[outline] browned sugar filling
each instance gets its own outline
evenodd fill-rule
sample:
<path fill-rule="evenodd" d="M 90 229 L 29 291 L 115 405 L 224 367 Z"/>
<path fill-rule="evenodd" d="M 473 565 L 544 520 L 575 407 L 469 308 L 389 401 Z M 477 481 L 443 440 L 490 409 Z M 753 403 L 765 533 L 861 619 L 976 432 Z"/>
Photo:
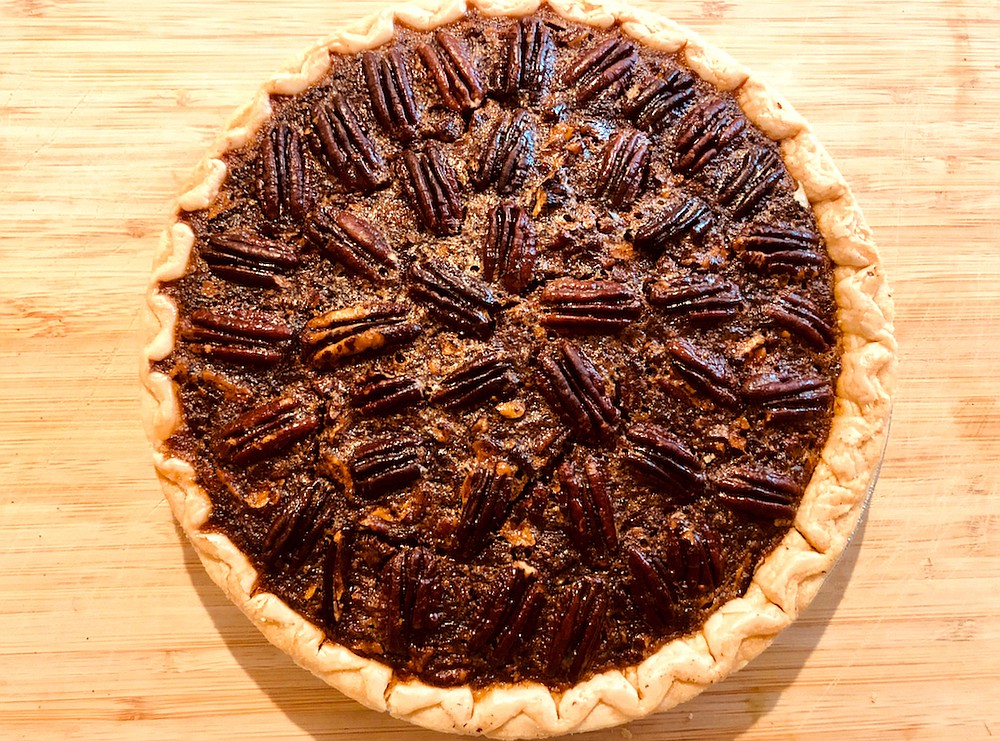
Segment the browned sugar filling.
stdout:
<path fill-rule="evenodd" d="M 649 51 L 618 32 L 581 27 L 546 12 L 520 20 L 468 17 L 435 34 L 401 30 L 390 47 L 334 59 L 328 76 L 300 96 L 271 98 L 275 114 L 249 146 L 225 156 L 231 173 L 210 208 L 183 216 L 198 237 L 188 273 L 162 290 L 180 306 L 176 350 L 157 368 L 173 376 L 186 423 L 168 443 L 174 453 L 192 463 L 214 506 L 209 528 L 228 534 L 261 573 L 257 588 L 278 595 L 338 643 L 436 685 L 532 680 L 559 688 L 611 667 L 635 664 L 669 640 L 696 630 L 717 607 L 745 591 L 756 566 L 786 533 L 828 434 L 838 362 L 829 260 L 810 211 L 800 205 L 775 146 L 748 122 L 733 101 L 694 76 L 675 56 Z"/>

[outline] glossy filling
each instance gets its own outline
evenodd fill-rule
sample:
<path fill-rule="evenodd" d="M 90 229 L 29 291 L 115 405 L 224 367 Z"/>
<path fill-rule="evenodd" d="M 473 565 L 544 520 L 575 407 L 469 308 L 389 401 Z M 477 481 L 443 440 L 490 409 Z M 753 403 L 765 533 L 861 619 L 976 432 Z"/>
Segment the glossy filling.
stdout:
<path fill-rule="evenodd" d="M 698 629 L 715 609 L 745 591 L 756 567 L 788 530 L 829 431 L 838 361 L 831 267 L 810 210 L 800 205 L 775 145 L 749 124 L 733 100 L 692 75 L 674 56 L 647 50 L 618 32 L 580 27 L 545 12 L 519 20 L 469 17 L 433 34 L 399 30 L 391 46 L 352 56 L 335 56 L 327 78 L 298 97 L 272 97 L 274 114 L 251 145 L 225 155 L 230 174 L 210 209 L 183 215 L 198 237 L 188 273 L 162 289 L 180 307 L 176 350 L 156 367 L 176 381 L 186 424 L 168 441 L 172 453 L 192 463 L 214 506 L 208 528 L 225 533 L 246 553 L 260 574 L 257 589 L 275 593 L 341 645 L 436 685 L 531 680 L 559 689 L 602 670 L 638 663 L 667 641 Z"/>

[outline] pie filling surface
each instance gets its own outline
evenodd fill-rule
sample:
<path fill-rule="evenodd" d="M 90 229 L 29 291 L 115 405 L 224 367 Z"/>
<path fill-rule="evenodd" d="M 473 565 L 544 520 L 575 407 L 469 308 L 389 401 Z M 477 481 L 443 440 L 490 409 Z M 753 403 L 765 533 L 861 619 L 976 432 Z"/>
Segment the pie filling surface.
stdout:
<path fill-rule="evenodd" d="M 273 115 L 251 144 L 224 155 L 230 173 L 210 208 L 183 215 L 197 237 L 187 274 L 160 289 L 178 305 L 176 348 L 155 368 L 174 379 L 185 423 L 167 442 L 171 453 L 191 463 L 213 506 L 208 529 L 228 535 L 259 572 L 257 589 L 277 595 L 337 643 L 434 685 L 478 685 L 535 680 L 557 690 L 603 670 L 636 664 L 668 641 L 698 629 L 716 608 L 745 592 L 756 567 L 787 532 L 829 432 L 839 365 L 831 266 L 811 211 L 800 203 L 775 144 L 754 128 L 733 101 L 686 69 L 676 56 L 647 49 L 619 33 L 574 24 L 544 10 L 522 19 L 469 16 L 431 33 L 399 29 L 388 47 L 334 59 L 326 78 L 298 96 L 272 96 Z"/>

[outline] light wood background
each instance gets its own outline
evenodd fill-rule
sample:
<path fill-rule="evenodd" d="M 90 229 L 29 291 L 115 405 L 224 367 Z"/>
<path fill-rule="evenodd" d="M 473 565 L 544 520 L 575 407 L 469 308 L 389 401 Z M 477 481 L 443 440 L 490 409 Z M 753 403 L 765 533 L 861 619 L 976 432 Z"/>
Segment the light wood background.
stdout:
<path fill-rule="evenodd" d="M 152 739 L 401 738 L 425 741 L 444 738 L 363 709 L 297 668 L 267 643 L 210 582 L 173 525 L 150 464 L 137 404 L 138 311 L 156 241 L 175 192 L 228 115 L 279 65 L 340 20 L 371 13 L 378 3 L 325 0 L 172 0 L 168 2 L 1 0 L 0 5 L 0 739 Z M 775 83 L 811 121 L 850 180 L 878 236 L 896 294 L 902 375 L 885 466 L 866 524 L 816 602 L 764 655 L 739 674 L 681 709 L 586 739 L 986 738 L 1000 733 L 1000 490 L 1000 341 L 1000 124 L 1000 7 L 995 0 L 751 0 L 646 3 L 694 27 Z"/>

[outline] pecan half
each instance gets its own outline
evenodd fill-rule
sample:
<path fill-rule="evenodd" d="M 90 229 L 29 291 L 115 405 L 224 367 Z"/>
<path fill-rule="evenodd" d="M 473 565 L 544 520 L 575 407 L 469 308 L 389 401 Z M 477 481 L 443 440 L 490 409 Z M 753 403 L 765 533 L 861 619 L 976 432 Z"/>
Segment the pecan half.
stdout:
<path fill-rule="evenodd" d="M 242 284 L 272 288 L 280 285 L 277 276 L 293 269 L 299 265 L 299 258 L 293 249 L 284 243 L 266 239 L 246 231 L 234 230 L 209 236 L 202 255 L 212 271 L 225 279 Z"/>
<path fill-rule="evenodd" d="M 709 594 L 721 584 L 723 573 L 723 562 L 720 537 L 707 523 L 692 523 L 683 521 L 673 526 L 679 550 L 678 564 L 679 568 L 678 576 L 683 580 L 688 594 Z"/>
<path fill-rule="evenodd" d="M 768 419 L 777 422 L 789 422 L 820 413 L 829 409 L 834 397 L 833 390 L 829 382 L 822 377 L 813 375 L 795 376 L 766 372 L 751 378 L 744 387 L 744 394 L 749 401 L 759 404 L 765 412 Z"/>
<path fill-rule="evenodd" d="M 270 576 L 276 573 L 297 574 L 313 556 L 322 537 L 327 534 L 333 523 L 334 511 L 318 486 L 314 486 L 301 495 L 287 495 L 267 530 L 262 543 L 262 559 L 265 573 Z"/>
<path fill-rule="evenodd" d="M 822 249 L 819 235 L 810 229 L 800 229 L 776 226 L 758 225 L 749 229 L 734 239 L 733 244 L 737 251 L 749 265 L 762 272 L 769 274 L 785 274 L 796 275 L 814 272 L 828 264 L 829 259 Z"/>
<path fill-rule="evenodd" d="M 782 180 L 784 172 L 779 155 L 772 149 L 756 149 L 745 152 L 719 191 L 719 202 L 728 206 L 733 217 L 739 218 L 746 214 Z"/>
<path fill-rule="evenodd" d="M 472 663 L 467 655 L 448 652 L 431 652 L 425 662 L 421 662 L 421 673 L 429 685 L 447 688 L 468 684 L 469 677 L 474 671 Z"/>
<path fill-rule="evenodd" d="M 393 49 L 381 56 L 371 51 L 365 52 L 362 57 L 362 66 L 374 116 L 379 124 L 388 135 L 405 142 L 417 137 L 420 114 L 411 85 L 403 57 L 399 50 Z"/>
<path fill-rule="evenodd" d="M 551 678 L 564 677 L 572 681 L 580 677 L 587 666 L 594 651 L 600 642 L 609 604 L 608 590 L 605 582 L 597 576 L 582 579 L 560 595 L 555 612 L 552 616 L 548 627 L 552 636 L 545 657 L 545 672 Z"/>
<path fill-rule="evenodd" d="M 518 206 L 506 204 L 499 204 L 491 209 L 487 217 L 489 227 L 480 251 L 484 279 L 488 281 L 500 280 L 505 289 L 511 293 L 520 294 L 531 281 L 538 252 L 535 231 L 526 211 Z"/>
<path fill-rule="evenodd" d="M 335 622 L 340 620 L 347 600 L 349 587 L 349 576 L 352 572 L 352 563 L 354 532 L 348 527 L 337 531 L 333 536 L 326 550 L 322 566 L 322 591 L 321 610 L 325 619 Z"/>
<path fill-rule="evenodd" d="M 608 98 L 613 98 L 624 91 L 638 61 L 638 55 L 635 45 L 628 41 L 612 37 L 587 52 L 580 54 L 563 76 L 563 83 L 569 86 L 578 85 L 576 98 L 578 103 L 583 103 L 604 92 Z"/>
<path fill-rule="evenodd" d="M 241 466 L 259 462 L 284 450 L 316 430 L 320 422 L 314 408 L 293 397 L 285 397 L 272 400 L 241 414 L 219 431 L 218 454 L 224 459 Z"/>
<path fill-rule="evenodd" d="M 438 559 L 431 551 L 420 547 L 399 551 L 388 561 L 383 569 L 380 580 L 384 593 L 384 621 L 383 626 L 386 647 L 390 653 L 406 653 L 420 640 L 422 635 L 438 626 L 444 617 L 440 610 L 442 589 Z"/>
<path fill-rule="evenodd" d="M 720 584 L 723 572 L 720 542 L 716 533 L 707 526 L 680 521 L 660 531 L 652 544 L 644 545 L 629 543 L 625 548 L 630 577 L 627 588 L 633 600 L 640 608 L 650 626 L 659 631 L 670 630 L 678 602 L 694 597 L 709 596 Z"/>
<path fill-rule="evenodd" d="M 285 323 L 276 317 L 262 313 L 244 310 L 231 314 L 222 314 L 202 307 L 191 312 L 191 326 L 181 334 L 190 341 L 194 351 L 212 358 L 247 365 L 269 366 L 279 363 L 285 356 L 285 344 L 292 336 L 292 331 Z"/>
<path fill-rule="evenodd" d="M 678 131 L 675 141 L 676 156 L 675 169 L 683 174 L 694 175 L 701 171 L 708 163 L 746 130 L 746 120 L 723 100 L 709 101 L 700 104 L 691 109 L 678 124 Z"/>
<path fill-rule="evenodd" d="M 501 195 L 508 195 L 515 192 L 521 188 L 535 160 L 536 134 L 534 122 L 526 110 L 519 108 L 498 118 L 497 122 L 485 144 L 479 158 L 479 164 L 473 183 L 477 189 L 483 190 L 491 186 Z"/>
<path fill-rule="evenodd" d="M 442 149 L 437 144 L 429 143 L 424 152 L 404 151 L 402 157 L 409 194 L 415 211 L 422 225 L 429 231 L 438 236 L 454 234 L 460 231 L 465 215 L 465 210 L 457 178 Z"/>
<path fill-rule="evenodd" d="M 501 306 L 487 285 L 481 280 L 462 271 L 441 258 L 431 258 L 425 262 L 412 264 L 409 273 L 409 292 L 412 297 L 425 305 L 431 315 L 448 328 L 458 332 L 466 332 L 483 338 L 493 331 L 494 324 L 493 315 Z"/>
<path fill-rule="evenodd" d="M 468 54 L 465 44 L 457 37 L 445 30 L 438 30 L 435 35 L 438 45 L 424 44 L 417 48 L 418 53 L 433 78 L 446 107 L 457 112 L 463 112 L 479 107 L 483 102 L 485 95 L 479 74 Z"/>
<path fill-rule="evenodd" d="M 578 346 L 563 340 L 558 347 L 558 354 L 547 354 L 539 357 L 541 372 L 541 391 L 576 438 L 594 444 L 612 442 L 620 416 L 605 387 L 605 381 L 590 360 Z"/>
<path fill-rule="evenodd" d="M 488 545 L 489 538 L 503 523 L 507 516 L 513 494 L 512 483 L 509 466 L 499 465 L 495 460 L 485 462 L 477 466 L 465 479 L 461 488 L 462 508 L 459 522 L 454 534 L 454 548 L 457 553 L 464 556 L 472 555 Z"/>
<path fill-rule="evenodd" d="M 631 444 L 626 454 L 626 460 L 637 472 L 654 481 L 668 486 L 671 492 L 689 498 L 696 496 L 705 488 L 706 481 L 703 462 L 688 447 L 662 427 L 653 424 L 639 423 L 629 427 L 625 435 Z"/>
<path fill-rule="evenodd" d="M 732 407 L 738 403 L 737 391 L 737 381 L 724 357 L 699 351 L 690 341 L 682 339 L 668 341 L 666 348 L 672 359 L 674 368 L 678 375 L 692 386 L 702 391 L 719 404 Z"/>
<path fill-rule="evenodd" d="M 584 281 L 567 278 L 561 278 L 549 282 L 540 294 L 540 302 L 546 313 L 539 319 L 543 326 L 561 332 L 577 334 L 616 334 L 640 317 L 642 303 L 625 285 L 612 281 Z"/>
<path fill-rule="evenodd" d="M 323 211 L 314 214 L 304 226 L 304 233 L 309 240 L 350 271 L 372 281 L 380 282 L 388 276 L 390 270 L 395 270 L 398 265 L 398 258 L 381 233 L 372 223 L 346 210 L 338 209 L 331 212 Z"/>
<path fill-rule="evenodd" d="M 632 102 L 626 106 L 625 113 L 640 129 L 653 132 L 662 131 L 668 123 L 670 118 L 679 114 L 683 109 L 695 96 L 694 80 L 688 72 L 679 69 L 671 71 L 663 77 L 658 77 L 642 90 Z"/>
<path fill-rule="evenodd" d="M 742 307 L 744 302 L 738 285 L 715 275 L 704 276 L 688 275 L 680 275 L 674 277 L 661 279 L 650 284 L 647 288 L 647 296 L 650 304 L 669 312 L 683 314 L 691 320 L 700 321 L 716 321 L 734 316 Z"/>
<path fill-rule="evenodd" d="M 803 493 L 803 488 L 791 477 L 773 471 L 745 469 L 732 470 L 715 478 L 713 482 L 718 493 L 718 497 L 727 507 L 764 519 L 785 521 L 794 519 L 797 507 Z"/>
<path fill-rule="evenodd" d="M 546 601 L 543 588 L 536 580 L 535 573 L 523 564 L 501 569 L 479 611 L 475 630 L 469 642 L 470 650 L 475 653 L 483 653 L 493 662 L 502 663 L 507 661 L 519 647 L 530 641 L 536 630 L 539 617 Z"/>
<path fill-rule="evenodd" d="M 449 408 L 466 408 L 479 405 L 495 398 L 503 398 L 516 386 L 518 379 L 511 364 L 494 355 L 489 355 L 468 362 L 450 373 L 442 380 L 437 391 L 431 397 L 431 401 Z"/>
<path fill-rule="evenodd" d="M 570 526 L 568 534 L 575 547 L 583 553 L 592 553 L 597 564 L 606 565 L 618 546 L 618 536 L 613 504 L 608 493 L 606 479 L 596 460 L 588 454 L 580 466 L 567 459 L 558 467 L 559 491 L 559 503 Z"/>
<path fill-rule="evenodd" d="M 409 321 L 406 305 L 394 303 L 382 303 L 365 306 L 361 305 L 333 310 L 313 318 L 306 323 L 301 342 L 311 351 L 310 360 L 319 367 L 330 367 L 347 358 L 362 354 L 388 350 L 410 342 L 420 334 L 422 327 Z"/>
<path fill-rule="evenodd" d="M 634 243 L 637 248 L 658 252 L 662 252 L 671 242 L 691 234 L 698 237 L 703 236 L 714 223 L 714 217 L 709 207 L 702 201 L 694 197 L 676 201 L 642 224 L 635 234 Z"/>
<path fill-rule="evenodd" d="M 312 206 L 313 196 L 308 182 L 300 135 L 284 123 L 277 123 L 268 133 L 261 147 L 259 193 L 262 209 L 268 218 L 277 219 L 283 214 L 299 218 L 304 217 Z"/>
<path fill-rule="evenodd" d="M 645 135 L 635 130 L 627 130 L 620 132 L 611 138 L 605 148 L 601 167 L 597 177 L 598 182 L 595 195 L 600 198 L 606 198 L 615 209 L 629 208 L 639 195 L 645 183 L 650 161 L 649 142 Z"/>
<path fill-rule="evenodd" d="M 660 631 L 669 630 L 676 607 L 676 602 L 674 597 L 676 565 L 679 555 L 679 550 L 672 532 L 667 530 L 664 538 L 667 542 L 666 552 L 670 555 L 662 555 L 635 544 L 629 544 L 625 549 L 630 578 L 627 589 L 633 600 L 640 608 L 648 624 L 656 630 Z"/>
<path fill-rule="evenodd" d="M 375 374 L 353 388 L 350 394 L 350 403 L 364 415 L 382 415 L 395 412 L 405 407 L 411 407 L 424 399 L 424 391 L 417 380 L 406 377 L 388 377 L 382 374 Z"/>
<path fill-rule="evenodd" d="M 420 476 L 419 453 L 422 442 L 416 436 L 396 435 L 376 439 L 358 446 L 355 450 L 350 465 L 355 494 L 368 498 L 379 497 L 402 488 L 415 481 Z"/>
<path fill-rule="evenodd" d="M 528 16 L 513 24 L 506 36 L 506 64 L 501 68 L 499 89 L 504 97 L 517 100 L 524 96 L 528 102 L 537 103 L 545 95 L 555 65 L 556 47 L 549 29 L 540 19 Z"/>
<path fill-rule="evenodd" d="M 833 344 L 836 338 L 834 328 L 816 305 L 807 299 L 790 291 L 776 298 L 775 302 L 764 307 L 764 313 L 777 324 L 815 348 L 822 350 Z"/>
<path fill-rule="evenodd" d="M 330 172 L 348 188 L 368 193 L 385 185 L 389 179 L 389 173 L 381 153 L 362 128 L 348 99 L 338 91 L 334 91 L 328 101 L 317 104 L 313 111 L 313 124 L 314 138 L 319 156 Z"/>

